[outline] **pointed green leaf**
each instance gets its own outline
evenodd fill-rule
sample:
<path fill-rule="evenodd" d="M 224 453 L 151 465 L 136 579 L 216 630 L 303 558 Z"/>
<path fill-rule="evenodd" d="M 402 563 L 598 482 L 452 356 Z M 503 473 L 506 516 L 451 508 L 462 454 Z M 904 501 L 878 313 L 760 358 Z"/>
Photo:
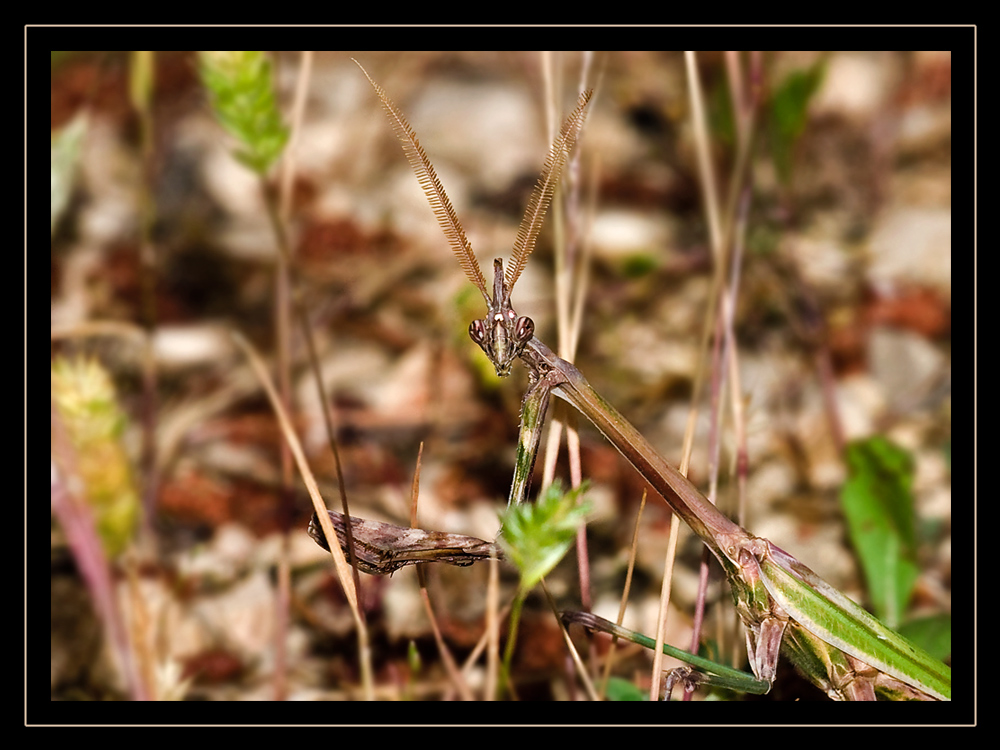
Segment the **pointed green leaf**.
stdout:
<path fill-rule="evenodd" d="M 791 177 L 794 148 L 807 122 L 808 106 L 822 81 L 825 71 L 825 61 L 821 60 L 806 69 L 793 71 L 778 84 L 770 102 L 770 142 L 772 154 L 779 176 L 784 183 L 788 183 Z"/>
<path fill-rule="evenodd" d="M 908 621 L 898 629 L 901 634 L 937 658 L 943 661 L 949 658 L 951 654 L 951 614 L 942 613 Z"/>
<path fill-rule="evenodd" d="M 851 538 L 863 567 L 873 608 L 877 616 L 893 629 L 901 622 L 919 572 L 916 556 L 916 542 L 912 487 L 914 471 L 910 454 L 883 438 L 877 436 L 850 444 L 847 449 L 849 476 L 841 492 L 841 499 Z"/>

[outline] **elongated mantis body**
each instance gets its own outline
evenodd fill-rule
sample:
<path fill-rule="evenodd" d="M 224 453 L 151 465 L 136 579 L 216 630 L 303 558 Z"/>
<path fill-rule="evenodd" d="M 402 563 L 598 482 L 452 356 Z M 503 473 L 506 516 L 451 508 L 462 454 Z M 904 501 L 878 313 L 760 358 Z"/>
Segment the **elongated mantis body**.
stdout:
<path fill-rule="evenodd" d="M 518 448 L 508 504 L 524 502 L 551 394 L 566 400 L 594 424 L 709 548 L 725 571 L 740 618 L 746 627 L 748 658 L 755 677 L 769 684 L 774 680 L 779 651 L 784 653 L 818 686 L 835 700 L 916 699 L 951 700 L 950 668 L 895 633 L 792 556 L 764 538 L 754 536 L 719 512 L 684 475 L 671 466 L 612 405 L 598 394 L 575 366 L 559 357 L 535 336 L 533 321 L 514 312 L 509 296 L 533 248 L 562 170 L 582 128 L 592 92 L 584 92 L 553 143 L 519 229 L 506 275 L 501 260 L 494 261 L 493 292 L 491 296 L 470 244 L 433 167 L 408 122 L 378 84 L 365 72 L 391 121 L 405 153 L 463 270 L 484 296 L 488 315 L 470 324 L 470 337 L 482 348 L 500 376 L 508 375 L 513 360 L 520 359 L 529 372 L 529 386 L 523 398 Z"/>

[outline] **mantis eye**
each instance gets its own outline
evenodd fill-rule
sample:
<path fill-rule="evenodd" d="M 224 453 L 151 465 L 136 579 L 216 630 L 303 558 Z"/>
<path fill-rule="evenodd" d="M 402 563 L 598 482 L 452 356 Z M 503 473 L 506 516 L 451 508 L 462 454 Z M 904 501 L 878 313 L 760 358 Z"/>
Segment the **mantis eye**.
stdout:
<path fill-rule="evenodd" d="M 469 334 L 473 341 L 481 345 L 485 342 L 486 332 L 483 321 L 477 319 L 472 322 L 469 327 Z"/>
<path fill-rule="evenodd" d="M 532 338 L 534 331 L 534 324 L 531 318 L 523 316 L 517 319 L 515 334 L 517 340 L 522 343 L 525 343 Z"/>

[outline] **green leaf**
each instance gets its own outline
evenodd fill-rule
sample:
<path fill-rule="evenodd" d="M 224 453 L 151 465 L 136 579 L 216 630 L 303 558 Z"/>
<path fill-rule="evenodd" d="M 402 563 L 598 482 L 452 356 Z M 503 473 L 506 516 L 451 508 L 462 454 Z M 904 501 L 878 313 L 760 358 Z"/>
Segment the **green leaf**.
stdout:
<path fill-rule="evenodd" d="M 898 629 L 899 633 L 919 646 L 935 657 L 943 661 L 948 660 L 951 654 L 951 614 L 943 613 L 907 621 Z"/>
<path fill-rule="evenodd" d="M 555 481 L 536 502 L 513 506 L 500 516 L 504 531 L 498 540 L 507 558 L 518 567 L 521 577 L 521 590 L 528 591 L 561 560 L 575 540 L 578 527 L 583 524 L 590 504 L 579 504 L 578 500 L 586 490 L 586 483 L 580 487 L 564 493 L 559 483 Z"/>
<path fill-rule="evenodd" d="M 624 277 L 628 279 L 636 279 L 645 277 L 657 270 L 659 264 L 657 258 L 653 253 L 644 251 L 633 253 L 626 257 L 623 262 L 621 268 L 621 272 Z"/>
<path fill-rule="evenodd" d="M 771 151 L 780 179 L 787 184 L 791 177 L 794 148 L 807 123 L 808 107 L 822 80 L 825 72 L 825 64 L 822 59 L 807 69 L 792 71 L 778 85 L 771 99 L 769 109 L 770 121 Z"/>
<path fill-rule="evenodd" d="M 407 656 L 407 660 L 410 671 L 413 674 L 419 674 L 422 668 L 422 660 L 415 641 L 411 639 L 408 645 Z"/>
<path fill-rule="evenodd" d="M 916 555 L 914 504 L 912 489 L 914 470 L 911 455 L 884 438 L 876 437 L 851 443 L 846 450 L 850 476 L 841 491 L 841 502 L 848 524 L 851 541 L 857 552 L 865 574 L 871 601 L 877 616 L 891 628 L 898 628 L 919 572 Z"/>
<path fill-rule="evenodd" d="M 612 701 L 645 701 L 649 699 L 649 693 L 641 690 L 631 682 L 619 677 L 611 676 L 608 681 L 606 693 L 607 700 Z"/>

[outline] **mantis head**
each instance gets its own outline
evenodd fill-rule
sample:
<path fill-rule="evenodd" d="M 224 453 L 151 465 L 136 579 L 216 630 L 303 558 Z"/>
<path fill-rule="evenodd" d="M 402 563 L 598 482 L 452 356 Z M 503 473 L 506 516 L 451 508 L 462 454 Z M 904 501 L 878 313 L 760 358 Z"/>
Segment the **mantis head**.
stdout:
<path fill-rule="evenodd" d="M 534 324 L 531 318 L 517 315 L 510 303 L 510 288 L 505 284 L 502 261 L 497 258 L 494 262 L 494 291 L 492 301 L 488 300 L 487 317 L 480 320 L 474 320 L 469 327 L 470 336 L 483 350 L 494 366 L 498 377 L 506 377 L 509 373 L 513 361 L 520 356 L 525 346 L 534 335 Z"/>
<path fill-rule="evenodd" d="M 579 136 L 593 91 L 587 90 L 581 93 L 576 107 L 564 122 L 550 149 L 541 173 L 530 197 L 516 237 L 506 278 L 501 260 L 494 261 L 494 286 L 492 300 L 487 292 L 485 280 L 465 232 L 430 161 L 405 117 L 383 90 L 358 63 L 359 67 L 372 85 L 384 108 L 414 172 L 462 269 L 483 295 L 487 305 L 487 317 L 473 321 L 469 328 L 470 336 L 484 350 L 500 377 L 508 376 L 513 360 L 521 355 L 534 333 L 534 323 L 530 318 L 517 315 L 510 305 L 510 294 L 536 244 L 545 214 L 552 199 L 562 171 Z"/>

